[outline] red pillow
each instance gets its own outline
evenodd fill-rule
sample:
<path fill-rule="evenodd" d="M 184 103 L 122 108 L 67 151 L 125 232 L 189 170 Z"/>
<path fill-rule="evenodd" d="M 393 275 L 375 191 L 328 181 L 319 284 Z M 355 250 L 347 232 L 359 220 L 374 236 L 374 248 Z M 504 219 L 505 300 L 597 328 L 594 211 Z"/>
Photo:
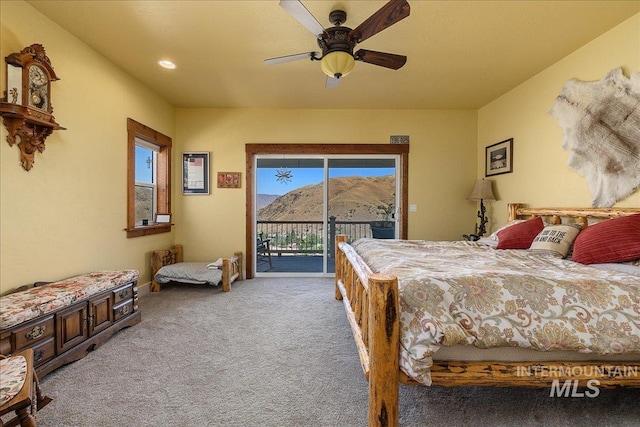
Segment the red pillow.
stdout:
<path fill-rule="evenodd" d="M 541 217 L 536 217 L 529 220 L 514 225 L 502 230 L 497 233 L 498 239 L 498 244 L 495 249 L 528 249 L 537 235 L 544 229 L 544 224 Z"/>
<path fill-rule="evenodd" d="M 597 223 L 586 228 L 579 234 L 574 242 L 574 248 L 572 260 L 584 264 L 625 262 L 640 258 L 640 213 L 628 216 L 612 219 Z"/>

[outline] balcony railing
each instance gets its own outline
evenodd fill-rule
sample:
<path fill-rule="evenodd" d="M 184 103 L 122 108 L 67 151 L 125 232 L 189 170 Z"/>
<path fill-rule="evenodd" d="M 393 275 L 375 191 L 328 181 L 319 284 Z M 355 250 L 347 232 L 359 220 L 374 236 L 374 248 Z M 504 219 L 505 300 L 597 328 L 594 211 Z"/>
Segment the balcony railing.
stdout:
<path fill-rule="evenodd" d="M 262 234 L 263 239 L 270 239 L 270 251 L 272 255 L 292 254 L 299 255 L 311 254 L 315 255 L 322 254 L 325 246 L 323 221 L 258 221 L 256 226 L 258 235 Z M 328 225 L 329 229 L 328 236 L 328 254 L 331 258 L 334 253 L 335 235 L 347 235 L 349 242 L 365 237 L 372 237 L 370 221 L 337 221 L 335 217 L 330 217 Z"/>

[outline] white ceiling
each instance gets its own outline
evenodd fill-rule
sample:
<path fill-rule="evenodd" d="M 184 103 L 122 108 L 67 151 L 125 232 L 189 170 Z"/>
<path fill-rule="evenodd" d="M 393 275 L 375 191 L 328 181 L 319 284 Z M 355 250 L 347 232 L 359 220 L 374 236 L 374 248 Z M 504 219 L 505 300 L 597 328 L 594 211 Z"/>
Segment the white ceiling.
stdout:
<path fill-rule="evenodd" d="M 325 77 L 318 62 L 304 60 L 273 66 L 264 65 L 263 59 L 298 53 L 319 50 L 313 35 L 279 6 L 278 0 L 150 1 L 28 1 L 27 2 L 177 107 L 250 108 L 368 108 L 391 109 L 475 109 L 485 105 L 640 11 L 640 1 L 509 1 L 452 1 L 408 0 L 412 11 L 409 17 L 358 45 L 362 48 L 409 56 L 407 65 L 396 71 L 360 62 L 338 88 L 325 89 Z M 354 28 L 385 4 L 385 0 L 303 0 L 304 4 L 323 26 L 329 27 L 328 13 L 339 7 L 349 14 L 345 26 Z M 174 71 L 165 70 L 156 65 L 159 59 L 170 59 L 178 65 Z"/>

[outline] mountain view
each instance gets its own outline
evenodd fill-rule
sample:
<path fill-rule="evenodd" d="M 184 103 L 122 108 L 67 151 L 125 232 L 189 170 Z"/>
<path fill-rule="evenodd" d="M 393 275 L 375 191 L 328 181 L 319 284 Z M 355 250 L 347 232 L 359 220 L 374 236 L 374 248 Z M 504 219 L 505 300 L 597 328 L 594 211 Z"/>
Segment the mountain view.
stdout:
<path fill-rule="evenodd" d="M 395 191 L 395 178 L 392 174 L 387 176 L 367 177 L 352 176 L 329 179 L 329 215 L 335 216 L 339 220 L 361 221 L 382 220 L 385 216 L 383 207 L 387 208 L 394 203 Z M 282 221 L 303 219 L 313 221 L 321 221 L 323 217 L 323 183 L 318 183 L 297 188 L 281 196 L 267 195 L 257 195 L 257 201 L 258 211 L 257 215 L 259 221 Z M 259 203 L 267 201 L 271 196 L 276 198 L 266 205 Z"/>
<path fill-rule="evenodd" d="M 281 196 L 276 194 L 257 194 L 256 197 L 256 209 L 259 210 L 268 205 Z"/>
<path fill-rule="evenodd" d="M 153 192 L 149 188 L 140 186 L 135 186 L 135 223 L 140 224 L 144 218 L 151 222 L 154 221 L 153 214 Z"/>

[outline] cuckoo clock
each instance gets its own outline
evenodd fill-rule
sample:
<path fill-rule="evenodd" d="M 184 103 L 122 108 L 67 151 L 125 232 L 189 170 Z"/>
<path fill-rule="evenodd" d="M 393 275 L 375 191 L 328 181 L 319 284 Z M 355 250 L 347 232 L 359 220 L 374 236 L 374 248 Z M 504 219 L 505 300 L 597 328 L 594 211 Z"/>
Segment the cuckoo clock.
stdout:
<path fill-rule="evenodd" d="M 58 79 L 42 45 L 34 44 L 17 53 L 13 53 L 5 58 L 7 83 L 5 97 L 0 103 L 0 114 L 8 131 L 7 140 L 10 146 L 17 144 L 20 150 L 22 167 L 27 171 L 31 169 L 34 163 L 34 156 L 36 151 L 43 152 L 45 148 L 45 140 L 55 130 L 65 129 L 58 124 L 52 114 L 53 110 L 51 100 L 51 82 Z"/>

